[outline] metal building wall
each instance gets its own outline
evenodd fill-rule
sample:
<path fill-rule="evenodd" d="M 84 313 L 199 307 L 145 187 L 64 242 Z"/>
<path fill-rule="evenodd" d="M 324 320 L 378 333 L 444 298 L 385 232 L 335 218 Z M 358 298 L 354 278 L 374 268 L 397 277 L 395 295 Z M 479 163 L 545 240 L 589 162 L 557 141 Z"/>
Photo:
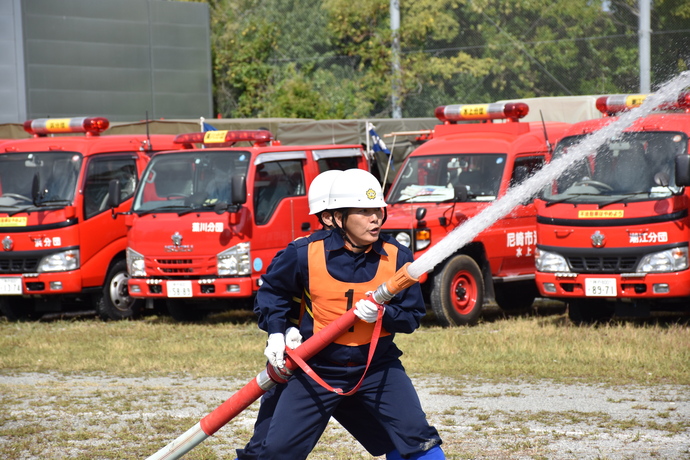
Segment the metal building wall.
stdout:
<path fill-rule="evenodd" d="M 83 116 L 106 116 L 112 121 L 130 121 L 151 118 L 192 118 L 212 115 L 209 12 L 207 4 L 154 0 L 16 0 L 21 2 L 21 13 L 26 80 L 27 118 Z"/>
<path fill-rule="evenodd" d="M 24 65 L 22 47 L 22 36 L 20 14 L 20 0 L 0 0 L 0 123 L 23 121 L 26 117 L 26 106 L 24 74 Z"/>

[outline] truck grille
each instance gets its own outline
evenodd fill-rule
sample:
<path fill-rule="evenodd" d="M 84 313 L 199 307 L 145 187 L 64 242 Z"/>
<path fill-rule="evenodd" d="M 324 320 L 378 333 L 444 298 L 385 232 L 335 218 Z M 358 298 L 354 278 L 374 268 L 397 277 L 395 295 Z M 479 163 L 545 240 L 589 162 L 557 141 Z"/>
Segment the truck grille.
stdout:
<path fill-rule="evenodd" d="M 191 267 L 192 263 L 192 259 L 158 259 L 157 261 L 159 268 L 162 273 L 169 274 L 181 274 L 192 273 L 193 271 Z"/>
<path fill-rule="evenodd" d="M 18 257 L 14 258 L 10 257 L 3 257 L 0 261 L 0 274 L 35 273 L 37 268 L 39 258 L 35 257 Z"/>
<path fill-rule="evenodd" d="M 157 258 L 153 260 L 154 272 L 160 275 L 205 275 L 215 272 L 215 258 L 183 258 L 179 259 L 169 258 Z"/>
<path fill-rule="evenodd" d="M 568 262 L 572 270 L 579 273 L 614 273 L 633 272 L 638 264 L 639 257 L 633 256 L 568 256 Z"/>

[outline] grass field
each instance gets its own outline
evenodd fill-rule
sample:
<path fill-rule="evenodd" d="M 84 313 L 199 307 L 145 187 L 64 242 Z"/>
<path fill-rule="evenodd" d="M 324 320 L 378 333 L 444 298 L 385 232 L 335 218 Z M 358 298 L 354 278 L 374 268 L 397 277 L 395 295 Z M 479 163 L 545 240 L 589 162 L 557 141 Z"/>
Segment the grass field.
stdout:
<path fill-rule="evenodd" d="M 439 328 L 431 320 L 412 335 L 398 335 L 396 341 L 405 354 L 403 360 L 410 373 L 432 373 L 459 380 L 469 376 L 495 380 L 548 378 L 558 381 L 580 380 L 585 381 L 650 384 L 659 383 L 690 384 L 690 331 L 684 318 L 667 321 L 622 321 L 596 327 L 575 327 L 562 313 L 511 318 L 487 315 L 477 327 Z M 191 324 L 177 323 L 168 317 L 151 316 L 139 321 L 105 322 L 89 319 L 12 323 L 0 321 L 0 368 L 5 372 L 105 373 L 119 376 L 166 375 L 178 373 L 199 377 L 228 377 L 229 370 L 237 378 L 250 378 L 264 365 L 265 334 L 258 330 L 252 312 L 242 310 L 215 315 L 202 322 Z"/>
<path fill-rule="evenodd" d="M 141 452 L 153 453 L 193 425 L 200 415 L 215 407 L 209 400 L 221 402 L 264 367 L 265 334 L 258 330 L 251 311 L 236 311 L 215 315 L 197 324 L 179 324 L 166 317 L 153 316 L 130 322 L 103 322 L 89 317 L 35 322 L 10 323 L 0 319 L 0 375 L 5 383 L 0 384 L 0 457 L 9 459 L 32 458 L 59 458 L 141 458 Z M 622 321 L 596 327 L 576 327 L 571 324 L 562 310 L 546 309 L 528 317 L 505 318 L 495 311 L 489 311 L 477 327 L 444 329 L 436 326 L 430 318 L 415 334 L 398 336 L 396 342 L 404 352 L 403 361 L 411 376 L 422 379 L 429 377 L 454 384 L 443 392 L 473 387 L 478 380 L 497 385 L 517 383 L 537 385 L 548 380 L 549 384 L 661 387 L 690 385 L 690 330 L 685 317 L 648 321 Z M 232 431 L 232 438 L 214 438 L 214 444 L 197 448 L 184 458 L 218 458 L 218 444 L 237 447 L 237 439 L 248 439 L 256 409 L 254 405 Z M 362 458 L 362 453 L 343 441 L 341 432 L 327 430 L 312 458 Z M 85 413 L 101 413 L 104 420 L 90 426 L 77 423 L 71 428 L 55 428 L 72 414 L 76 422 Z M 512 446 L 515 452 L 533 451 L 524 458 L 555 458 L 541 454 L 537 445 Z M 661 431 L 687 433 L 690 423 L 674 423 Z M 442 424 L 448 421 L 447 433 L 454 433 L 452 417 L 441 412 L 435 415 Z M 145 413 L 176 414 L 142 422 Z M 488 428 L 495 424 L 495 415 L 482 421 Z M 471 455 L 449 454 L 448 458 L 481 458 Z M 447 449 L 454 446 L 453 436 L 445 435 Z M 595 424 L 601 424 L 601 415 L 589 415 Z M 211 383 L 194 394 L 198 382 Z M 44 406 L 56 421 L 39 413 Z M 177 410 L 178 406 L 196 409 L 191 412 Z M 495 458 L 523 458 L 506 454 Z M 137 446 L 133 453 L 123 445 Z M 604 455 L 590 458 L 624 458 Z M 128 417 L 136 419 L 134 424 L 125 422 Z"/>

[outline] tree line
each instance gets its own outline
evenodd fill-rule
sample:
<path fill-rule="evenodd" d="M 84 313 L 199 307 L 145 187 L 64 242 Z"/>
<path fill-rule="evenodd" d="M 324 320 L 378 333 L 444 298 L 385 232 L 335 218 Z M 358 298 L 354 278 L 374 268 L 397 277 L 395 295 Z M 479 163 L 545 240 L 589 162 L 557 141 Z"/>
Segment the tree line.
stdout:
<path fill-rule="evenodd" d="M 403 117 L 431 117 L 436 106 L 457 103 L 482 103 L 505 99 L 592 94 L 632 93 L 639 91 L 638 36 L 638 0 L 400 0 L 400 74 L 399 97 Z M 392 59 L 389 0 L 189 0 L 209 4 L 214 87 L 214 110 L 223 117 L 296 117 L 322 119 L 391 117 Z M 652 89 L 674 75 L 690 68 L 690 0 L 653 0 L 651 24 Z"/>

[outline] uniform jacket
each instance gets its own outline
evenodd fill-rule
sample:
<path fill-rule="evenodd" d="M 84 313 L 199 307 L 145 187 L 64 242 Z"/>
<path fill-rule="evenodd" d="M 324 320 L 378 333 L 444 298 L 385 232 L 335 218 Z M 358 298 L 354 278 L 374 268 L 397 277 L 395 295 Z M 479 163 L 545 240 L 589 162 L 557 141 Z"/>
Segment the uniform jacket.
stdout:
<path fill-rule="evenodd" d="M 295 318 L 295 304 L 304 299 L 299 328 L 305 341 L 314 333 L 314 319 L 311 311 L 308 255 L 310 242 L 323 241 L 328 275 L 339 281 L 365 283 L 375 278 L 382 255 L 387 255 L 383 242 L 390 243 L 398 248 L 394 272 L 413 259 L 411 252 L 389 236 L 383 234 L 367 252 L 355 253 L 345 249 L 344 240 L 338 231 L 322 231 L 305 238 L 296 239 L 274 258 L 262 280 L 262 285 L 256 296 L 254 310 L 258 317 L 259 327 L 269 333 L 283 333 L 291 325 L 290 318 Z M 393 343 L 395 333 L 410 333 L 419 327 L 421 319 L 426 312 L 419 284 L 415 284 L 396 295 L 387 305 L 383 319 L 383 327 L 389 334 L 380 338 L 374 360 L 387 356 L 395 359 L 402 354 Z M 317 355 L 318 359 L 337 364 L 358 364 L 366 362 L 369 345 L 346 345 L 333 343 Z"/>

